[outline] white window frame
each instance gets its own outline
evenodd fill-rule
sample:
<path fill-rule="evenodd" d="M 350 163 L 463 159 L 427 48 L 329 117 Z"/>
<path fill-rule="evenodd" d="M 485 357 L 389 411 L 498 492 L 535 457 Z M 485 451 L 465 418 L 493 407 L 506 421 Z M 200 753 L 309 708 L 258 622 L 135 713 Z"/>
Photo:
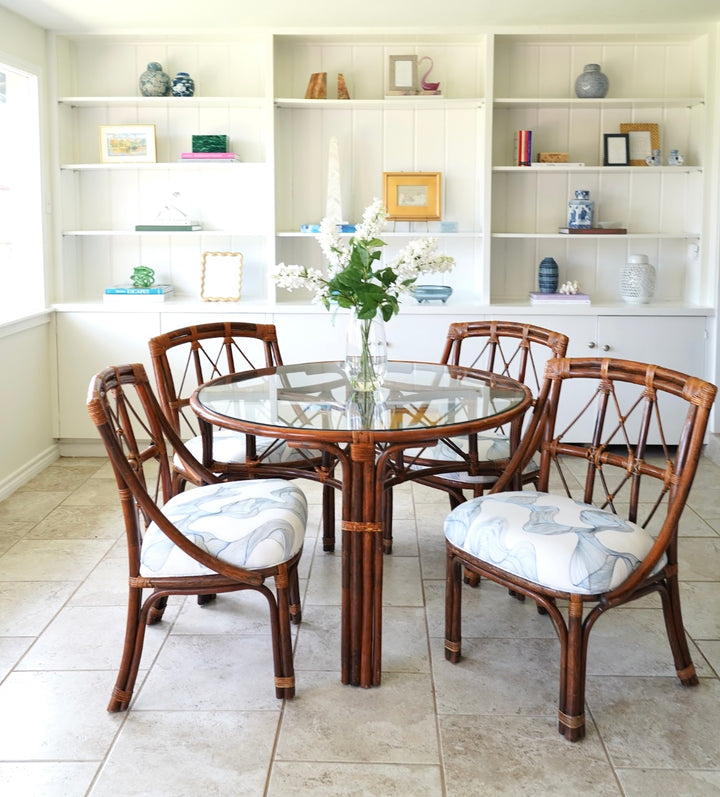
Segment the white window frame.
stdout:
<path fill-rule="evenodd" d="M 4 93 L 7 101 L 0 98 L 0 325 L 47 309 L 45 282 L 45 238 L 43 226 L 43 174 L 41 152 L 40 71 L 0 51 L 0 73 L 5 75 Z"/>

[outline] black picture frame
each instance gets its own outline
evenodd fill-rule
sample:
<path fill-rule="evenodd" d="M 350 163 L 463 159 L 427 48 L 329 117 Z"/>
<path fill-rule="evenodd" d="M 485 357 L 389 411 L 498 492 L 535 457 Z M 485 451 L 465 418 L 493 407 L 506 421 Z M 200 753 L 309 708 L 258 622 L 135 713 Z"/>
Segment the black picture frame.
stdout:
<path fill-rule="evenodd" d="M 629 133 L 604 133 L 603 166 L 630 166 L 630 156 Z"/>

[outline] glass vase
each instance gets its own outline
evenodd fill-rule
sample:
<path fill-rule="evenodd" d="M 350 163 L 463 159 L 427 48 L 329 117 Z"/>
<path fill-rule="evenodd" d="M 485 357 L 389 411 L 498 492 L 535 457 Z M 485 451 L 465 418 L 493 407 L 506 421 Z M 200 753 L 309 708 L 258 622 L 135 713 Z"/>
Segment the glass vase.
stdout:
<path fill-rule="evenodd" d="M 348 380 L 353 390 L 362 392 L 373 391 L 381 386 L 385 376 L 387 365 L 387 347 L 384 321 L 379 313 L 372 319 L 359 319 L 354 308 L 348 321 L 346 342 L 345 369 Z"/>

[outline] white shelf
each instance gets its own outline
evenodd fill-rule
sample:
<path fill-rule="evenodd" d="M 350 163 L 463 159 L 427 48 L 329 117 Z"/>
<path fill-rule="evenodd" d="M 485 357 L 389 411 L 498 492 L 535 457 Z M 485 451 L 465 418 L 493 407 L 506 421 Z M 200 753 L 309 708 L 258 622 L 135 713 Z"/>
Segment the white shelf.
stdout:
<path fill-rule="evenodd" d="M 142 231 L 128 230 L 84 230 L 71 230 L 63 231 L 62 235 L 68 237 L 129 237 L 146 236 L 153 237 L 173 235 L 185 238 L 206 236 L 223 237 L 264 237 L 264 233 L 251 232 L 235 230 L 217 230 L 213 229 L 191 230 L 146 230 Z"/>
<path fill-rule="evenodd" d="M 216 169 L 223 168 L 243 168 L 265 166 L 263 163 L 222 160 L 217 161 L 205 159 L 187 159 L 178 161 L 147 163 L 114 163 L 110 164 L 100 163 L 77 163 L 61 164 L 60 169 L 64 171 L 122 171 L 145 170 L 152 171 L 194 169 L 204 167 Z"/>
<path fill-rule="evenodd" d="M 514 98 L 504 97 L 495 99 L 493 103 L 496 108 L 531 107 L 549 107 L 553 108 L 570 107 L 577 107 L 607 109 L 615 109 L 651 107 L 680 108 L 685 107 L 689 108 L 704 104 L 705 100 L 701 97 L 655 97 L 619 98 L 615 97 L 605 98 L 578 98 L 574 97 L 558 98 Z"/>
<path fill-rule="evenodd" d="M 492 171 L 499 174 L 504 172 L 526 174 L 571 173 L 603 173 L 607 174 L 630 173 L 640 175 L 690 173 L 699 173 L 703 172 L 703 167 L 690 165 L 674 166 L 607 166 L 597 165 L 575 166 L 571 164 L 547 166 L 540 164 L 534 164 L 530 166 L 493 166 Z"/>
<path fill-rule="evenodd" d="M 601 233 L 595 234 L 589 233 L 575 234 L 529 232 L 520 233 L 500 232 L 493 232 L 491 238 L 530 239 L 550 239 L 567 240 L 604 239 L 608 240 L 641 239 L 649 240 L 662 239 L 696 239 L 700 237 L 699 233 L 686 232 L 670 233 L 655 232 L 651 233 L 639 233 L 613 234 Z"/>
<path fill-rule="evenodd" d="M 422 95 L 404 96 L 357 100 L 278 98 L 274 100 L 276 108 L 295 109 L 347 110 L 375 110 L 402 109 L 427 110 L 434 107 L 445 109 L 477 109 L 485 107 L 485 100 L 481 98 L 446 98 L 442 96 Z"/>
<path fill-rule="evenodd" d="M 58 104 L 76 107 L 126 106 L 132 105 L 161 108 L 222 108 L 230 106 L 236 107 L 261 108 L 268 102 L 264 97 L 211 96 L 176 97 L 171 96 L 159 97 L 133 96 L 72 96 L 58 98 Z"/>

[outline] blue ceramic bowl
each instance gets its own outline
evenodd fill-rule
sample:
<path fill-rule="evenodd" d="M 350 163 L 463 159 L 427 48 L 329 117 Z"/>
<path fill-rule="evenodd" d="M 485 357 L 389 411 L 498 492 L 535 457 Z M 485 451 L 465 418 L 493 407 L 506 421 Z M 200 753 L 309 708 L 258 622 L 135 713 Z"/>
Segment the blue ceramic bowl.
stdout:
<path fill-rule="evenodd" d="M 412 294 L 419 304 L 432 301 L 440 301 L 445 302 L 453 292 L 451 286 L 433 285 L 415 285 L 412 290 Z"/>

